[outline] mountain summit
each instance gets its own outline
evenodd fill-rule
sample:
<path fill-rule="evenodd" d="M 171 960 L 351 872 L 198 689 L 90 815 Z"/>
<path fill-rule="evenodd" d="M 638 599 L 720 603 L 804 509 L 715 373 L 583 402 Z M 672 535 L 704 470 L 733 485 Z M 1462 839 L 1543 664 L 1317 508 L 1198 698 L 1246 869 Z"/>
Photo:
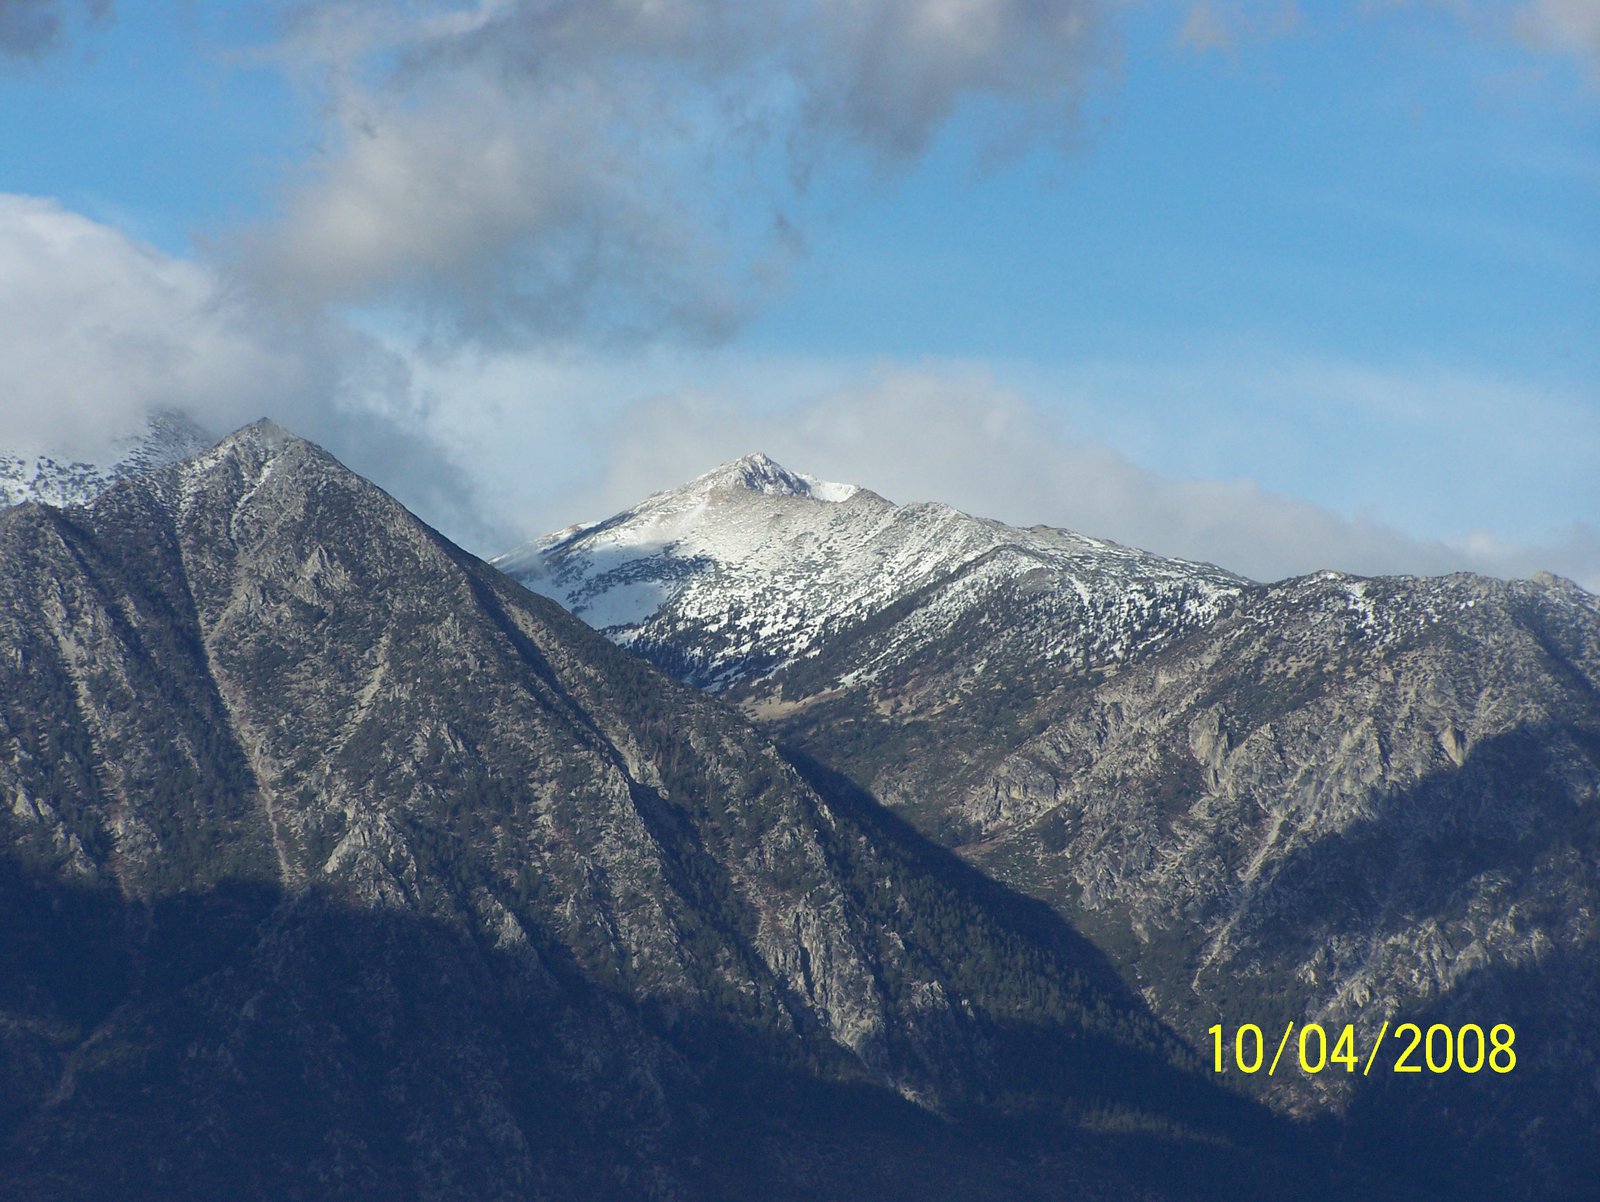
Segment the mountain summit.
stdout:
<path fill-rule="evenodd" d="M 530 589 L 552 597 L 606 635 L 693 683 L 719 689 L 766 679 L 830 646 L 853 640 L 857 653 L 835 666 L 837 686 L 890 674 L 925 644 L 971 622 L 982 609 L 1002 604 L 1039 619 L 1016 630 L 1033 655 L 1072 666 L 1121 661 L 1152 639 L 1166 639 L 1220 612 L 1247 582 L 1212 566 L 1169 559 L 1062 530 L 1014 528 L 935 503 L 897 505 L 869 490 L 794 473 L 760 453 L 737 459 L 596 524 L 567 528 L 491 561 Z M 978 673 L 1001 661 L 981 656 L 973 662 Z"/>
<path fill-rule="evenodd" d="M 759 451 L 729 462 L 702 475 L 683 487 L 683 491 L 691 493 L 707 493 L 719 489 L 741 489 L 762 494 L 804 497 L 831 502 L 845 501 L 857 491 L 855 486 L 827 482 L 808 475 L 793 473 Z"/>

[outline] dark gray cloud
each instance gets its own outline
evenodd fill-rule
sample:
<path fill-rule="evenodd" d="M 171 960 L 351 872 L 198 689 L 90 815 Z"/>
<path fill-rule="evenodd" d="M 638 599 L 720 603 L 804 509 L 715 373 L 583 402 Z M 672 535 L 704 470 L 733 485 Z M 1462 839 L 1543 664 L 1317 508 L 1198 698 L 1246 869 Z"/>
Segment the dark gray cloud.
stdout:
<path fill-rule="evenodd" d="M 0 58 L 36 58 L 56 48 L 62 40 L 65 13 L 81 9 L 90 21 L 105 19 L 113 9 L 110 0 L 85 0 L 80 4 L 65 3 L 61 0 L 0 0 Z"/>
<path fill-rule="evenodd" d="M 1075 106 L 1098 58 L 1103 0 L 520 0 L 428 10 L 353 0 L 299 6 L 277 53 L 325 96 L 330 125 L 325 149 L 286 190 L 279 218 L 241 236 L 234 248 L 246 276 L 280 305 L 307 310 L 336 304 L 404 303 L 432 335 L 494 343 L 662 332 L 714 338 L 734 330 L 780 283 L 804 232 L 807 182 L 824 172 L 890 175 L 916 161 L 963 106 L 981 104 L 998 146 L 1069 137 Z"/>

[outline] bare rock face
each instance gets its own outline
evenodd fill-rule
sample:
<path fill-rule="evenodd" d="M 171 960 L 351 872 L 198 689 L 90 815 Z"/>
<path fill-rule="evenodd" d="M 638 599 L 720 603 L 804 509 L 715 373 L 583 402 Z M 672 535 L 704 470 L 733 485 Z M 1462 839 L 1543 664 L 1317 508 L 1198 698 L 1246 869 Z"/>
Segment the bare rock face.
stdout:
<path fill-rule="evenodd" d="M 1600 1166 L 1600 1065 L 1589 1034 L 1600 1019 L 1600 872 L 1600 600 L 1557 577 L 1507 582 L 1471 577 L 1362 579 L 1328 572 L 1268 587 L 1063 532 L 1013 530 L 933 506 L 894 507 L 866 492 L 839 502 L 724 489 L 702 504 L 692 484 L 595 526 L 573 529 L 507 567 L 543 572 L 550 592 L 601 610 L 615 581 L 657 580 L 649 607 L 607 632 L 685 678 L 715 687 L 792 749 L 827 764 L 1000 880 L 1045 901 L 1091 936 L 1155 1009 L 1198 1048 L 1209 1050 L 1208 1027 L 1317 1022 L 1370 1039 L 1384 1022 L 1514 1024 L 1525 1052 L 1514 1075 L 1361 1078 L 1342 1072 L 1235 1079 L 1288 1114 L 1335 1117 L 1360 1155 L 1415 1169 L 1473 1197 L 1583 1198 Z M 780 643 L 794 616 L 824 605 L 831 616 L 797 644 Z M 658 508 L 673 513 L 670 536 L 644 547 Z M 854 610 L 828 599 L 871 596 Z"/>
<path fill-rule="evenodd" d="M 1012 823 L 969 851 L 973 859 L 1074 914 L 1125 966 L 1159 1011 L 1199 1040 L 1210 1023 L 1311 1021 L 1374 1035 L 1384 1020 L 1515 1025 L 1523 1044 L 1515 1080 L 1462 1095 L 1457 1082 L 1384 1083 L 1385 1102 L 1414 1115 L 1426 1099 L 1455 1111 L 1448 1123 L 1519 1166 L 1493 1178 L 1509 1196 L 1559 1197 L 1577 1190 L 1600 1119 L 1599 1059 L 1584 1034 L 1596 1018 L 1600 840 L 1600 601 L 1562 581 L 1362 580 L 1326 574 L 1276 587 L 1182 646 L 1080 696 L 1052 726 L 1003 761 L 993 779 L 1017 784 Z M 1359 1079 L 1339 1073 L 1270 1081 L 1277 1101 L 1295 1111 L 1372 1110 Z"/>
<path fill-rule="evenodd" d="M 315 447 L 263 422 L 188 460 L 121 483 L 75 510 L 25 504 L 0 512 L 0 1159 L 0 1197 L 827 1198 L 1270 1197 L 1286 1163 L 1318 1163 L 1331 1198 L 1346 1186 L 1320 1152 L 1210 1082 L 1191 1055 L 1073 930 L 921 841 L 836 777 L 795 766 L 719 701 L 669 680 L 446 541 Z"/>

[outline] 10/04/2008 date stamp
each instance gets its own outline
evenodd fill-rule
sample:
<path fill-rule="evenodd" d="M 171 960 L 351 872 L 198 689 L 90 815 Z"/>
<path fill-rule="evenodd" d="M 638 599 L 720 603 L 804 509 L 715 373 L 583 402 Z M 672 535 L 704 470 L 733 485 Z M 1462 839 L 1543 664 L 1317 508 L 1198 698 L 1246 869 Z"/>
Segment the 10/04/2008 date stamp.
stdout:
<path fill-rule="evenodd" d="M 1282 1069 L 1313 1075 L 1326 1071 L 1360 1072 L 1364 1076 L 1378 1072 L 1443 1074 L 1453 1072 L 1472 1074 L 1485 1070 L 1499 1074 L 1511 1073 L 1516 1066 L 1515 1031 L 1508 1023 L 1495 1024 L 1486 1031 L 1475 1022 L 1453 1027 L 1438 1022 L 1425 1027 L 1405 1021 L 1392 1028 L 1386 1019 L 1368 1047 L 1359 1042 L 1351 1023 L 1332 1034 L 1320 1024 L 1288 1022 L 1276 1044 L 1276 1052 L 1258 1024 L 1246 1023 L 1233 1029 L 1231 1036 L 1222 1024 L 1211 1026 L 1214 1072 L 1237 1071 L 1252 1075 L 1265 1069 L 1270 1077 Z M 1380 1061 L 1387 1040 L 1388 1050 Z"/>

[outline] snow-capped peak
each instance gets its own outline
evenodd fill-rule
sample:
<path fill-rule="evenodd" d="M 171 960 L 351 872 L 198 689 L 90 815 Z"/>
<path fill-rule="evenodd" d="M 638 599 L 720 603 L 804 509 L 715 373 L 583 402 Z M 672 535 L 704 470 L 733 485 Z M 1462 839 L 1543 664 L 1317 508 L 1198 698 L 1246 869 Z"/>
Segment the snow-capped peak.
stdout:
<path fill-rule="evenodd" d="M 579 522 L 534 539 L 490 560 L 496 567 L 538 591 L 548 591 L 540 582 L 548 573 L 549 558 L 574 547 L 606 545 L 645 554 L 676 546 L 681 538 L 702 525 L 708 508 L 724 513 L 716 524 L 741 523 L 739 518 L 724 512 L 732 501 L 735 512 L 747 509 L 738 502 L 786 505 L 796 501 L 838 504 L 859 496 L 865 503 L 894 507 L 871 491 L 854 485 L 832 482 L 789 470 L 759 450 L 727 462 L 675 488 L 654 493 L 636 505 L 600 522 Z M 571 608 L 576 603 L 572 597 L 551 593 Z"/>
<path fill-rule="evenodd" d="M 715 687 L 762 677 L 816 653 L 824 642 L 853 629 L 860 656 L 847 673 L 855 680 L 951 629 L 1001 621 L 1041 659 L 1075 663 L 1119 659 L 1216 615 L 1246 583 L 1216 568 L 1172 560 L 1056 529 L 1021 530 L 934 503 L 898 506 L 867 489 L 825 482 L 788 470 L 760 452 L 732 461 L 598 523 L 566 529 L 496 558 L 495 565 L 531 589 L 551 597 L 620 643 L 654 657 L 688 679 Z M 898 606 L 906 611 L 893 623 L 893 647 L 878 648 L 866 625 Z M 1010 609 L 1032 615 L 1019 624 L 997 616 Z"/>
<path fill-rule="evenodd" d="M 857 486 L 824 481 L 808 475 L 791 472 L 762 452 L 758 451 L 726 463 L 692 480 L 680 491 L 696 494 L 704 494 L 721 489 L 739 489 L 764 494 L 802 497 L 831 502 L 842 502 L 859 491 Z"/>

